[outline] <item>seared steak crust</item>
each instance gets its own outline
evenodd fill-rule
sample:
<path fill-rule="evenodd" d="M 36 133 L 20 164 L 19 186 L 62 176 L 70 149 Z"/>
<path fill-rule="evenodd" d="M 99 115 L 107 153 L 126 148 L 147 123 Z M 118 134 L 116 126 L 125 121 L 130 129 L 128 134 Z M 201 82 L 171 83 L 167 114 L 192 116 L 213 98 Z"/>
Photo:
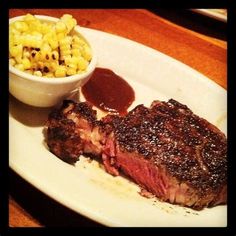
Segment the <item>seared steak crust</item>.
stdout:
<path fill-rule="evenodd" d="M 141 186 L 154 194 L 162 200 L 198 209 L 227 202 L 227 141 L 225 136 L 218 128 L 196 115 L 186 106 L 170 98 L 168 102 L 154 101 L 149 109 L 140 104 L 125 116 L 109 115 L 97 122 L 96 113 L 88 103 L 75 103 L 71 101 L 65 101 L 61 108 L 52 112 L 49 116 L 48 123 L 48 136 L 47 142 L 50 150 L 64 161 L 75 162 L 82 153 L 90 154 L 101 156 L 106 169 L 111 174 L 118 175 L 120 169 Z"/>
<path fill-rule="evenodd" d="M 190 109 L 172 99 L 168 102 L 155 102 L 150 109 L 140 105 L 133 110 L 125 117 L 113 123 L 114 129 L 115 137 L 121 149 L 127 152 L 137 152 L 146 159 L 152 161 L 154 165 L 165 165 L 169 173 L 177 178 L 181 181 L 186 181 L 193 186 L 199 189 L 203 195 L 210 188 L 217 190 L 222 183 L 226 183 L 227 176 L 226 172 L 227 166 L 227 161 L 226 156 L 227 150 L 226 139 L 222 132 L 205 120 L 193 114 Z"/>
<path fill-rule="evenodd" d="M 63 160 L 69 163 L 74 163 L 78 160 L 80 155 L 83 154 L 85 145 L 84 140 L 82 136 L 83 131 L 90 132 L 97 123 L 100 123 L 96 119 L 96 111 L 92 109 L 91 105 L 85 103 L 81 103 L 77 104 L 68 100 L 65 100 L 62 105 L 62 107 L 53 111 L 49 115 L 48 121 L 47 123 L 48 127 L 47 132 L 47 143 L 50 150 L 56 155 Z"/>

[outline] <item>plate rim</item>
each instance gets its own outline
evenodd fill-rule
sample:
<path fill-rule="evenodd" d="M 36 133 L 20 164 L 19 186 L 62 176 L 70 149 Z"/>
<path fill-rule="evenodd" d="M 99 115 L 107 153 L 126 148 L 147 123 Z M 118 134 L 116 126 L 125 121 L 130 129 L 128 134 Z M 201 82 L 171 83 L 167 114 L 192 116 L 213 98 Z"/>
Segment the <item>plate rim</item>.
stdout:
<path fill-rule="evenodd" d="M 224 15 L 217 12 L 215 12 L 210 9 L 191 9 L 192 11 L 205 16 L 218 20 L 222 22 L 227 23 L 227 15 Z"/>

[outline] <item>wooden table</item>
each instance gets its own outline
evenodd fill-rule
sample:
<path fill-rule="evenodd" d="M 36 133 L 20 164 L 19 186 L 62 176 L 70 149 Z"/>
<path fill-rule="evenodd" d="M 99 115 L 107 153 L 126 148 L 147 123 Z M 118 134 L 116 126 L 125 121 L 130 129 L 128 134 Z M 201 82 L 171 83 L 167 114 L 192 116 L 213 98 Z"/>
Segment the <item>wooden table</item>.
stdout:
<path fill-rule="evenodd" d="M 91 28 L 122 36 L 146 45 L 162 52 L 192 67 L 205 75 L 223 87 L 227 88 L 227 52 L 226 29 L 226 24 L 197 14 L 189 10 L 170 10 L 158 9 L 154 10 L 136 9 L 58 9 L 11 9 L 9 13 L 10 17 L 26 14 L 26 13 L 47 15 L 59 17 L 66 13 L 74 16 L 80 26 Z M 10 171 L 9 215 L 9 227 L 27 227 L 62 226 L 102 226 L 62 206 L 37 190 L 12 171 Z"/>

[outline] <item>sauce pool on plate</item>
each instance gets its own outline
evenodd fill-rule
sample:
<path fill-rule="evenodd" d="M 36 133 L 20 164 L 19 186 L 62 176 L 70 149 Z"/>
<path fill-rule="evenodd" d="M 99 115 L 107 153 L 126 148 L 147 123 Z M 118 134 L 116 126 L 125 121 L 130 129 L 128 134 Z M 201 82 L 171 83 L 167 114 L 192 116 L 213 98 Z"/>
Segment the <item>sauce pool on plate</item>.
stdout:
<path fill-rule="evenodd" d="M 121 115 L 125 115 L 127 112 L 127 110 L 134 100 L 135 99 L 135 95 L 134 91 L 130 85 L 121 77 L 113 72 L 112 70 L 104 68 L 96 68 L 89 80 L 83 85 L 81 90 L 86 100 L 95 106 L 102 110 L 107 112 L 118 113 Z"/>

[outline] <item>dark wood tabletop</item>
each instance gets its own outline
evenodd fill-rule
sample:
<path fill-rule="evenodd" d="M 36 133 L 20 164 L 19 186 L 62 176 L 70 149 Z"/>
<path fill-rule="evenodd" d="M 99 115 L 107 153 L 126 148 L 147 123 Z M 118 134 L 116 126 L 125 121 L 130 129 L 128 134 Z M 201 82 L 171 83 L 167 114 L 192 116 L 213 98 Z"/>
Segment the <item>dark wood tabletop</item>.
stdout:
<path fill-rule="evenodd" d="M 226 29 L 226 24 L 208 17 L 200 15 L 189 10 L 177 10 L 157 9 L 153 10 L 141 9 L 11 9 L 8 17 L 12 17 L 29 13 L 60 17 L 64 14 L 71 14 L 75 18 L 80 26 L 86 27 L 103 31 L 124 37 L 143 44 L 162 52 L 186 64 L 200 72 L 224 88 L 227 89 L 227 52 Z M 20 177 L 14 171 L 10 170 L 9 212 L 9 227 L 35 227 L 58 226 L 103 226 L 61 205 L 35 188 Z"/>

